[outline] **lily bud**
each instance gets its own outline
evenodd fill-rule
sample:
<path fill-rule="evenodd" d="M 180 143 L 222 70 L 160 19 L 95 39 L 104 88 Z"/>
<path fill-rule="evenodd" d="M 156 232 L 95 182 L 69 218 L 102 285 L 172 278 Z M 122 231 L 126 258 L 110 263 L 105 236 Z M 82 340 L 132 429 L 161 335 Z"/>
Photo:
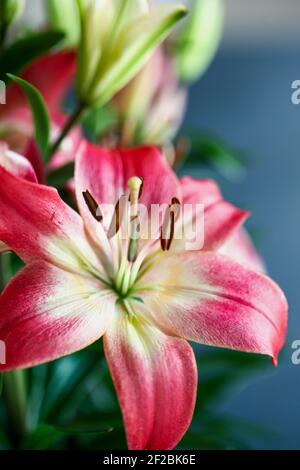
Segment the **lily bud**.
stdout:
<path fill-rule="evenodd" d="M 11 24 L 20 16 L 23 11 L 25 2 L 23 1 L 25 0 L 1 0 L 0 5 L 0 31 L 2 35 L 5 30 Z"/>
<path fill-rule="evenodd" d="M 65 38 L 63 42 L 64 47 L 75 47 L 78 45 L 80 38 L 80 29 L 78 9 L 75 0 L 47 0 L 46 4 L 48 11 L 49 22 L 52 27 L 56 29 L 65 33 Z"/>
<path fill-rule="evenodd" d="M 79 50 L 79 59 L 76 88 L 79 101 L 89 105 L 102 105 L 107 102 L 138 73 L 153 51 L 166 37 L 175 25 L 186 13 L 186 8 L 182 5 L 158 7 L 150 10 L 148 0 L 77 0 L 81 27 L 81 38 Z"/>
<path fill-rule="evenodd" d="M 191 12 L 178 37 L 178 42 L 175 53 L 178 71 L 181 81 L 190 82 L 197 80 L 200 76 L 204 74 L 214 57 L 218 48 L 222 34 L 224 14 L 223 4 L 222 0 L 190 0 L 191 8 Z"/>

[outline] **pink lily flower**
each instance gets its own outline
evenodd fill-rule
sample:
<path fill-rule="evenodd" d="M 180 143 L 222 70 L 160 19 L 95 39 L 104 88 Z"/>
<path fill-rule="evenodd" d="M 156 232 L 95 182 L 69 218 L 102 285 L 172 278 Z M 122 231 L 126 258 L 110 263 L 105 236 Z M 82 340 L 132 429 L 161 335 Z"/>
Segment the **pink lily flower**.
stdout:
<path fill-rule="evenodd" d="M 35 172 L 30 162 L 24 157 L 10 150 L 5 142 L 0 142 L 0 167 L 4 168 L 12 174 L 25 179 L 34 183 L 37 183 L 37 180 Z M 8 246 L 4 243 L 0 241 L 0 254 L 10 251 Z"/>
<path fill-rule="evenodd" d="M 129 449 L 170 449 L 176 446 L 190 425 L 195 405 L 197 384 L 197 371 L 195 357 L 188 340 L 204 344 L 269 355 L 275 363 L 284 342 L 287 323 L 287 304 L 283 293 L 271 279 L 221 254 L 222 247 L 240 228 L 248 214 L 223 200 L 216 185 L 212 181 L 178 180 L 159 151 L 152 147 L 106 150 L 84 142 L 76 158 L 75 185 L 80 216 L 61 200 L 56 190 L 21 179 L 0 168 L 0 238 L 27 264 L 7 286 L 0 297 L 0 339 L 6 343 L 7 364 L 0 367 L 0 371 L 31 367 L 77 351 L 104 337 L 104 350 L 122 410 Z M 130 197 L 129 222 L 135 220 L 137 199 L 149 209 L 152 204 L 204 203 L 205 236 L 203 249 L 185 250 L 183 241 L 170 237 L 163 241 L 160 231 L 157 238 L 135 245 L 134 256 L 131 248 L 131 239 L 121 237 L 122 226 L 116 234 L 105 227 L 105 204 L 117 204 L 115 212 L 121 211 L 121 203 Z"/>
<path fill-rule="evenodd" d="M 66 122 L 67 117 L 62 114 L 61 107 L 62 102 L 75 76 L 76 66 L 75 54 L 72 52 L 60 52 L 58 53 L 45 55 L 37 59 L 22 73 L 21 77 L 36 87 L 41 93 L 47 105 L 51 121 L 51 126 L 52 138 L 55 139 Z M 30 109 L 23 93 L 17 84 L 13 83 L 7 89 L 6 105 L 0 106 L 0 139 L 6 141 L 11 149 L 26 156 L 31 162 L 37 174 L 39 181 L 43 182 L 45 170 L 41 161 L 33 140 L 34 128 Z M 63 142 L 61 147 L 52 160 L 49 166 L 50 169 L 54 169 L 67 163 L 72 160 L 80 142 L 81 138 L 81 133 L 78 128 L 74 128 L 69 135 Z"/>

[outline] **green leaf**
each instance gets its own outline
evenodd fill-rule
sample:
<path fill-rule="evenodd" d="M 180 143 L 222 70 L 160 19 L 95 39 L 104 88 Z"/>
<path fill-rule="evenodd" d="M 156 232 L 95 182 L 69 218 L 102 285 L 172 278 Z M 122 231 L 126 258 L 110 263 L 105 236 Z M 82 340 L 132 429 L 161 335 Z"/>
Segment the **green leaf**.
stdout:
<path fill-rule="evenodd" d="M 118 118 L 115 112 L 109 107 L 93 107 L 88 109 L 84 116 L 83 121 L 83 127 L 88 139 L 95 143 L 99 142 L 99 139 L 115 125 L 117 124 Z"/>
<path fill-rule="evenodd" d="M 74 162 L 69 162 L 63 166 L 54 170 L 50 171 L 47 177 L 47 183 L 49 186 L 53 186 L 59 189 L 63 188 L 67 182 L 71 180 L 74 176 Z"/>
<path fill-rule="evenodd" d="M 34 59 L 47 52 L 64 39 L 64 33 L 57 31 L 48 31 L 44 32 L 40 32 L 32 34 L 28 37 L 19 39 L 0 53 L 0 80 L 7 82 L 8 80 L 7 73 L 16 74 L 23 70 L 27 64 L 34 60 Z"/>
<path fill-rule="evenodd" d="M 203 164 L 216 170 L 217 172 L 230 181 L 235 182 L 241 181 L 244 177 L 246 172 L 246 168 L 244 155 L 240 152 L 231 148 L 225 143 L 216 137 L 204 134 L 198 135 L 191 133 L 189 137 L 191 144 L 189 153 L 185 161 L 187 165 Z"/>
<path fill-rule="evenodd" d="M 2 393 L 3 387 L 3 374 L 0 374 L 0 398 Z"/>
<path fill-rule="evenodd" d="M 49 146 L 50 126 L 50 122 L 48 112 L 45 103 L 41 94 L 34 86 L 22 79 L 18 77 L 11 74 L 7 75 L 20 86 L 27 98 L 31 107 L 35 129 L 35 139 L 43 161 L 47 163 L 49 159 Z"/>
<path fill-rule="evenodd" d="M 44 450 L 48 449 L 52 447 L 56 444 L 62 439 L 66 437 L 65 434 L 56 429 L 55 427 L 47 424 L 41 424 L 32 432 L 28 434 L 25 438 L 22 443 L 21 448 L 27 450 Z"/>
<path fill-rule="evenodd" d="M 61 432 L 68 434 L 98 434 L 111 432 L 113 429 L 113 427 L 108 425 L 103 424 L 100 416 L 99 420 L 92 418 L 80 418 L 73 421 L 69 423 L 64 425 L 56 426 L 56 429 Z"/>

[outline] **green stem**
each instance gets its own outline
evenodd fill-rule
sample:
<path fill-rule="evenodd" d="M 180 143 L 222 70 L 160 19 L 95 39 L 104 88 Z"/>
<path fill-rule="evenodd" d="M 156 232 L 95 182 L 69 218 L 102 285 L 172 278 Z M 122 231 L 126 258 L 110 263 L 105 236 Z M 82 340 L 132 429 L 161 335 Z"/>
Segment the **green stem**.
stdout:
<path fill-rule="evenodd" d="M 78 105 L 70 116 L 70 117 L 60 135 L 56 141 L 55 141 L 50 150 L 50 157 L 52 157 L 56 152 L 64 139 L 69 133 L 70 131 L 74 126 L 80 119 L 86 108 L 86 104 L 84 103 L 79 103 Z"/>
<path fill-rule="evenodd" d="M 24 371 L 11 371 L 13 372 L 3 373 L 3 393 L 7 411 L 9 419 L 9 423 L 16 441 L 19 441 L 25 432 L 26 424 L 26 414 L 27 402 L 25 376 Z M 7 277 L 5 271 L 5 266 L 3 261 L 3 255 L 0 255 L 0 293 L 5 286 Z"/>
<path fill-rule="evenodd" d="M 9 419 L 9 424 L 16 440 L 19 441 L 25 433 L 26 429 L 26 421 L 27 399 L 25 375 L 23 369 L 2 374 L 4 379 L 3 388 L 4 398 Z"/>

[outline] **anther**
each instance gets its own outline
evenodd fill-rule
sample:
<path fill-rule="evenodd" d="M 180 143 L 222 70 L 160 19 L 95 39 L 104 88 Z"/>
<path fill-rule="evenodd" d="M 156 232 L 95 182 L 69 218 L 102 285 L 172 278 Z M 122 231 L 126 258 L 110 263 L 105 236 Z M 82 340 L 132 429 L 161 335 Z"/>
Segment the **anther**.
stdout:
<path fill-rule="evenodd" d="M 161 247 L 163 251 L 169 251 L 171 247 L 172 242 L 174 238 L 175 228 L 175 223 L 178 219 L 180 215 L 180 203 L 178 199 L 174 197 L 171 202 L 171 205 L 167 208 L 161 229 L 161 235 L 160 239 L 161 243 Z"/>
<path fill-rule="evenodd" d="M 143 187 L 143 182 L 142 178 L 135 176 L 131 177 L 128 181 L 128 186 L 130 190 L 130 194 L 129 198 L 131 206 L 131 218 L 137 217 L 138 213 L 138 202 L 141 196 Z"/>
<path fill-rule="evenodd" d="M 110 226 L 107 233 L 108 238 L 110 239 L 115 235 L 117 234 L 124 219 L 124 215 L 126 214 L 127 208 L 127 202 L 128 204 L 127 198 L 124 194 L 119 199 L 115 207 L 113 216 L 111 222 Z"/>
<path fill-rule="evenodd" d="M 82 192 L 83 197 L 87 206 L 88 206 L 90 212 L 95 219 L 99 222 L 101 222 L 103 218 L 103 216 L 101 212 L 101 210 L 98 204 L 92 195 L 87 189 L 86 191 Z"/>

